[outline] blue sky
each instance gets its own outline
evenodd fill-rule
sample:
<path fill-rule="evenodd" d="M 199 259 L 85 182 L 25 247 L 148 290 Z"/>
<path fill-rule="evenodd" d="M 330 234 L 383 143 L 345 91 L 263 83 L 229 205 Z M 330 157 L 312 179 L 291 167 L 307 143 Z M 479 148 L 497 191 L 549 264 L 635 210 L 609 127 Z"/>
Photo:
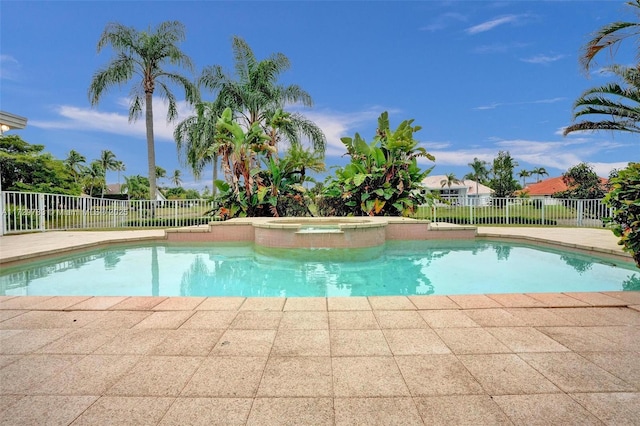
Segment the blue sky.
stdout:
<path fill-rule="evenodd" d="M 345 164 L 343 145 L 338 138 L 359 132 L 367 141 L 374 135 L 378 115 L 384 110 L 390 113 L 392 127 L 411 117 L 424 128 L 416 135 L 426 149 L 436 156 L 434 174 L 455 173 L 459 178 L 471 170 L 466 165 L 476 157 L 490 162 L 500 150 L 509 151 L 523 169 L 545 167 L 553 177 L 582 161 L 590 163 L 601 176 L 640 158 L 637 136 L 607 133 L 587 133 L 563 137 L 561 129 L 571 123 L 572 103 L 584 90 L 610 81 L 598 68 L 587 77 L 578 66 L 579 50 L 592 32 L 608 22 L 634 19 L 622 1 L 472 1 L 355 2 L 307 1 L 287 2 L 141 1 L 131 2 L 2 1 L 0 12 L 0 109 L 29 118 L 27 128 L 17 133 L 28 142 L 46 145 L 46 150 L 62 160 L 72 148 L 93 160 L 106 148 L 126 164 L 124 175 L 147 174 L 144 119 L 129 125 L 127 116 L 129 86 L 111 91 L 92 109 L 86 93 L 94 72 L 111 60 L 111 50 L 96 53 L 96 43 L 106 24 L 114 21 L 142 30 L 166 20 L 180 20 L 186 27 L 187 39 L 180 47 L 193 60 L 197 73 L 205 66 L 219 64 L 232 72 L 231 36 L 243 36 L 259 59 L 280 51 L 290 58 L 292 68 L 282 76 L 282 83 L 297 83 L 313 96 L 315 107 L 301 111 L 323 128 L 328 140 L 326 166 Z M 210 167 L 199 182 L 179 163 L 172 135 L 173 125 L 166 125 L 162 100 L 156 99 L 156 162 L 171 174 L 174 169 L 183 169 L 184 187 L 210 187 Z M 615 62 L 625 64 L 634 62 L 633 43 L 616 52 Z M 611 64 L 611 58 L 603 53 L 597 66 Z M 181 101 L 181 119 L 189 115 L 189 107 Z M 109 171 L 108 182 L 117 182 L 117 174 Z"/>

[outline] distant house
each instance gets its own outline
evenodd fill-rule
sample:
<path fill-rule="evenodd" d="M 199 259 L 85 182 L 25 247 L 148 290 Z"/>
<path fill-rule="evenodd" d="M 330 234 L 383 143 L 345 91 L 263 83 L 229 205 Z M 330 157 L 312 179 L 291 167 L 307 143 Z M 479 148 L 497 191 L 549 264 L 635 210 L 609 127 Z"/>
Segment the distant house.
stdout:
<path fill-rule="evenodd" d="M 429 176 L 422 181 L 422 185 L 429 191 L 433 193 L 437 193 L 444 199 L 456 205 L 475 205 L 482 206 L 491 204 L 491 197 L 493 190 L 485 185 L 479 184 L 476 187 L 476 182 L 472 180 L 462 180 L 457 183 L 453 183 L 450 187 L 447 185 L 442 186 L 442 181 L 447 179 L 445 175 L 438 175 L 434 176 Z"/>
<path fill-rule="evenodd" d="M 118 195 L 122 194 L 122 184 L 116 183 L 118 184 L 107 184 L 106 187 L 105 194 L 108 195 Z"/>
<path fill-rule="evenodd" d="M 105 195 L 109 196 L 110 195 L 115 195 L 126 194 L 126 188 L 123 193 L 122 187 L 125 186 L 117 183 L 115 184 L 107 184 L 106 187 Z M 160 201 L 164 202 L 168 199 L 162 194 L 158 188 L 156 188 L 156 201 Z"/>
<path fill-rule="evenodd" d="M 527 193 L 530 198 L 535 199 L 541 199 L 546 200 L 546 204 L 553 204 L 552 197 L 554 193 L 566 190 L 570 188 L 563 181 L 562 177 L 553 177 L 534 183 L 528 185 L 520 192 Z M 601 184 L 605 186 L 608 182 L 608 179 L 600 177 Z"/>

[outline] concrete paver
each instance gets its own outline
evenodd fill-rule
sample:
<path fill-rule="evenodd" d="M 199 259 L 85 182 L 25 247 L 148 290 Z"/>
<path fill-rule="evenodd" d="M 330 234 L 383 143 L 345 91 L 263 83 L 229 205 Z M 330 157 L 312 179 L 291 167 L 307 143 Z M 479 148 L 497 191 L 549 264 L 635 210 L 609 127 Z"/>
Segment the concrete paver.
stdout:
<path fill-rule="evenodd" d="M 640 305 L 640 292 L 599 292 L 589 293 L 453 296 L 410 296 L 294 299 L 278 298 L 54 297 L 44 296 L 0 297 L 0 424 L 150 424 L 154 425 L 233 424 L 419 424 L 634 424 L 640 416 L 640 346 L 640 312 L 629 307 Z M 483 235 L 514 235 L 523 240 L 597 246 L 603 252 L 620 249 L 608 233 L 569 229 L 550 234 L 543 228 L 480 228 Z M 68 233 L 26 235 L 25 243 L 45 250 L 67 250 L 73 245 Z M 11 250 L 23 257 L 31 252 L 22 243 L 19 251 L 12 238 L 3 237 L 0 258 Z M 104 241 L 106 233 L 81 233 L 88 245 Z M 140 231 L 135 238 L 160 238 L 159 231 Z"/>

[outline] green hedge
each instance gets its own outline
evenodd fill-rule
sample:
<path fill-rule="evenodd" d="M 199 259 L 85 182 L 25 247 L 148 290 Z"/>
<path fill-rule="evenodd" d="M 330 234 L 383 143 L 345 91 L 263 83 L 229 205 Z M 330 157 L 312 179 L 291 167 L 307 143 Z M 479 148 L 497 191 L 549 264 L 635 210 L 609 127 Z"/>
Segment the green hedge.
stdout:
<path fill-rule="evenodd" d="M 518 216 L 509 217 L 508 220 L 503 216 L 481 217 L 474 218 L 473 223 L 469 217 L 441 217 L 439 216 L 435 219 L 439 222 L 444 222 L 456 224 L 501 224 L 526 225 L 549 225 L 553 226 L 557 225 L 557 221 L 548 219 L 543 220 L 539 218 L 534 218 Z"/>

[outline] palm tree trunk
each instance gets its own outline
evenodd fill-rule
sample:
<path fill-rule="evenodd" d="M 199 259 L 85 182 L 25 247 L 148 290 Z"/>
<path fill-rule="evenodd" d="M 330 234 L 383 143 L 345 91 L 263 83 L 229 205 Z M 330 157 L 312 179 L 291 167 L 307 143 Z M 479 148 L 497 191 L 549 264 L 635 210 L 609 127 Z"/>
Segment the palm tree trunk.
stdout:
<path fill-rule="evenodd" d="M 153 121 L 153 115 L 152 100 L 153 96 L 152 92 L 146 92 L 145 97 L 145 101 L 146 113 L 145 117 L 146 123 L 146 132 L 148 155 L 148 169 L 150 189 L 149 198 L 151 200 L 155 200 L 156 196 L 156 175 L 155 152 L 154 140 Z"/>
<path fill-rule="evenodd" d="M 212 194 L 214 198 L 217 194 L 217 188 L 215 183 L 218 179 L 218 156 L 214 154 L 213 159 L 213 179 Z"/>

